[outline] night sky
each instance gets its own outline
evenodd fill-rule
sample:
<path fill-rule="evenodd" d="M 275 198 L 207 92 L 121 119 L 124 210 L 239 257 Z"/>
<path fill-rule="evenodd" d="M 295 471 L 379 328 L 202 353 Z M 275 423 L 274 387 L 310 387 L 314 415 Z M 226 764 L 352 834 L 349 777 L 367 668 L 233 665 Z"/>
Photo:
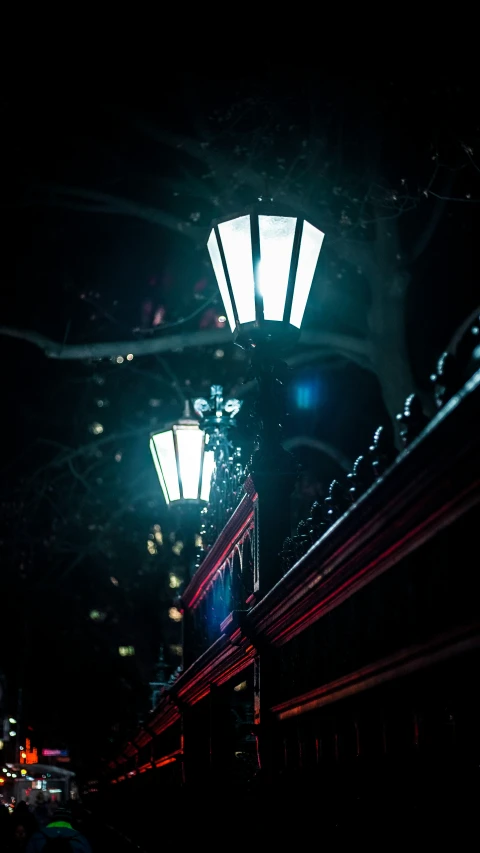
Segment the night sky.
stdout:
<path fill-rule="evenodd" d="M 395 268 L 385 256 L 378 261 L 388 289 L 399 270 L 407 283 L 402 304 L 409 377 L 427 397 L 430 373 L 460 324 L 480 304 L 475 239 L 480 201 L 479 114 L 473 86 L 461 80 L 412 81 L 309 77 L 292 72 L 239 79 L 175 75 L 153 99 L 73 93 L 67 104 L 59 92 L 13 91 L 6 107 L 3 273 L 1 327 L 34 331 L 61 344 L 145 340 L 180 332 L 220 328 L 222 310 L 204 246 L 210 220 L 252 201 L 263 191 L 283 199 L 282 192 L 304 203 L 327 235 L 305 317 L 304 330 L 363 339 L 370 334 L 372 295 L 366 267 L 351 258 L 379 243 L 380 225 L 386 240 L 400 239 Z M 240 387 L 248 368 L 243 352 L 228 342 L 117 362 L 116 358 L 52 360 L 33 344 L 0 334 L 4 438 L 1 448 L 1 506 L 2 640 L 0 647 L 3 711 L 16 714 L 20 690 L 22 722 L 40 746 L 71 748 L 75 768 L 87 771 L 133 730 L 149 709 L 149 685 L 162 644 L 170 674 L 179 665 L 180 626 L 167 617 L 176 593 L 169 586 L 169 573 L 184 574 L 176 520 L 166 512 L 148 449 L 148 432 L 182 413 L 184 396 L 206 395 L 211 382 Z M 392 412 L 374 368 L 320 343 L 316 348 L 300 344 L 296 354 L 317 352 L 292 368 L 285 438 L 307 436 L 332 447 L 352 461 L 366 449 L 377 425 L 391 422 Z M 296 452 L 304 469 L 292 503 L 297 519 L 342 471 L 333 456 L 302 446 Z M 237 438 L 248 453 L 253 438 L 249 428 L 252 394 L 246 395 Z M 377 329 L 379 362 L 388 375 L 396 344 Z M 134 645 L 135 657 L 119 657 L 119 645 Z M 91 619 L 92 609 L 101 612 L 101 621 Z M 424 236 L 418 257 L 411 257 Z"/>

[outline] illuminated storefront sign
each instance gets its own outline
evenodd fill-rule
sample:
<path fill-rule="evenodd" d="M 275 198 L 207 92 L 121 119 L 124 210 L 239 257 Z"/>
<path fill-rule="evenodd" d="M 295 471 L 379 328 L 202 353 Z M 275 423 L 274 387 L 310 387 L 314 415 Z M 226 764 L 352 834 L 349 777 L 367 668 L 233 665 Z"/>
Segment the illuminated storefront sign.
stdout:
<path fill-rule="evenodd" d="M 20 764 L 38 764 L 38 753 L 37 748 L 31 748 L 31 741 L 27 737 L 25 751 L 22 751 L 20 757 Z"/>
<path fill-rule="evenodd" d="M 47 757 L 68 757 L 68 750 L 52 749 L 42 749 L 42 756 Z"/>

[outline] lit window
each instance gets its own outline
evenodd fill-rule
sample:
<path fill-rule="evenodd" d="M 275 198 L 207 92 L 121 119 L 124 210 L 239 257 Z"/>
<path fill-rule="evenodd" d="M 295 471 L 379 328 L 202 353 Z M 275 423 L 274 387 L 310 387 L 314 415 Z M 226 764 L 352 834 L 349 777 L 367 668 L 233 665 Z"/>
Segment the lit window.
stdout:
<path fill-rule="evenodd" d="M 105 619 L 106 614 L 105 613 L 95 609 L 91 610 L 89 616 L 92 621 L 101 622 Z"/>
<path fill-rule="evenodd" d="M 133 646 L 121 646 L 118 648 L 119 654 L 120 656 L 125 657 L 130 656 L 134 656 L 135 654 L 135 650 Z"/>
<path fill-rule="evenodd" d="M 183 615 L 180 610 L 176 607 L 171 607 L 169 610 L 169 618 L 176 622 L 180 622 L 183 618 Z"/>

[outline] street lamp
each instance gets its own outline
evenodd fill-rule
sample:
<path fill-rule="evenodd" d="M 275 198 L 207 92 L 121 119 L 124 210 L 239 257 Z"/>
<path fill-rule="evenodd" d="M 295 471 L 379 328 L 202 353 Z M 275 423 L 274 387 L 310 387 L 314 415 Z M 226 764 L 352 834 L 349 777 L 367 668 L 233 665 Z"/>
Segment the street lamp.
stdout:
<path fill-rule="evenodd" d="M 235 425 L 235 417 L 241 407 L 241 401 L 236 399 L 224 400 L 222 386 L 214 385 L 211 389 L 210 401 L 199 397 L 192 404 L 203 425 L 190 417 L 190 408 L 187 401 L 184 417 L 165 430 L 151 434 L 150 446 L 155 466 L 167 505 L 208 502 L 212 477 L 221 442 L 225 440 L 229 427 Z"/>
<path fill-rule="evenodd" d="M 238 344 L 246 348 L 270 341 L 281 348 L 295 342 L 299 335 L 305 309 L 325 234 L 302 217 L 286 214 L 270 202 L 262 203 L 243 214 L 215 221 L 209 236 L 207 245 L 229 324 Z"/>
<path fill-rule="evenodd" d="M 208 448 L 208 437 L 197 421 L 190 417 L 189 406 L 187 402 L 184 417 L 163 431 L 154 433 L 150 436 L 150 447 L 155 466 L 167 505 L 197 502 L 208 502 L 211 478 L 214 468 L 214 452 Z"/>
<path fill-rule="evenodd" d="M 290 525 L 289 501 L 298 468 L 294 458 L 282 446 L 282 425 L 286 412 L 286 390 L 287 366 L 280 358 L 284 351 L 297 341 L 325 234 L 304 218 L 276 207 L 270 199 L 265 202 L 259 198 L 259 204 L 241 214 L 215 221 L 206 243 L 228 320 L 236 344 L 251 352 L 251 372 L 258 382 L 259 390 L 254 413 L 257 425 L 256 447 L 249 465 L 249 471 L 258 495 L 257 512 L 259 535 L 257 554 L 257 577 L 255 590 L 261 597 L 278 579 L 278 529 L 288 530 Z"/>
<path fill-rule="evenodd" d="M 252 371 L 258 381 L 260 392 L 256 409 L 258 425 L 258 444 L 263 453 L 255 458 L 257 462 L 268 452 L 270 456 L 280 454 L 281 436 L 281 422 L 285 414 L 285 387 L 286 365 L 279 360 L 279 355 L 298 339 L 305 309 L 325 234 L 303 218 L 274 206 L 271 200 L 260 203 L 242 214 L 214 222 L 207 242 L 207 246 L 229 323 L 237 344 L 251 350 Z"/>

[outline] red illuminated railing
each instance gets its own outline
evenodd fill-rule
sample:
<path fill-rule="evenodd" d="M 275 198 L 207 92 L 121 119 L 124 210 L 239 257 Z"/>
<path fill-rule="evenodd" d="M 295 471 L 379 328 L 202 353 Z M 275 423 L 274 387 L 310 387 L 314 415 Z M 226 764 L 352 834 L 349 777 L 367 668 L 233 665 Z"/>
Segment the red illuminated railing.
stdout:
<path fill-rule="evenodd" d="M 461 616 L 444 614 L 444 625 L 421 642 L 398 646 L 388 652 L 324 681 L 304 647 L 294 645 L 324 623 L 326 617 L 362 591 L 374 588 L 397 567 L 409 566 L 410 599 L 404 595 L 407 610 L 415 595 L 415 571 L 423 572 L 424 559 L 410 560 L 480 505 L 480 370 L 453 396 L 427 426 L 416 433 L 407 446 L 364 493 L 355 498 L 335 522 L 324 526 L 319 537 L 282 576 L 285 564 L 278 555 L 275 575 L 281 579 L 257 602 L 252 594 L 260 568 L 258 564 L 257 494 L 251 481 L 247 480 L 245 494 L 183 594 L 186 670 L 164 693 L 148 724 L 123 751 L 123 761 L 134 761 L 137 752 L 167 735 L 189 709 L 195 708 L 215 686 L 221 687 L 247 668 L 268 649 L 278 649 L 280 695 L 276 700 L 270 692 L 268 709 L 282 722 L 366 691 L 371 688 L 480 647 L 479 623 L 469 618 L 468 602 L 474 600 L 469 587 L 469 572 L 458 573 L 458 583 L 466 586 L 458 600 L 467 602 Z M 289 687 L 288 673 L 309 669 L 313 686 L 300 691 Z M 162 767 L 183 751 L 178 747 L 147 764 Z M 129 776 L 119 760 L 111 770 L 117 782 Z M 340 635 L 354 626 L 353 616 L 349 623 L 338 622 Z M 425 598 L 429 593 L 426 577 L 418 587 Z M 319 639 L 320 647 L 310 646 L 318 656 L 326 646 Z M 146 773 L 147 766 L 144 762 L 135 771 Z M 422 623 L 421 607 L 416 618 Z M 446 612 L 445 595 L 442 606 Z"/>
<path fill-rule="evenodd" d="M 431 539 L 480 501 L 480 370 L 461 391 L 444 407 L 416 440 L 402 453 L 385 473 L 307 552 L 248 615 L 248 630 L 274 646 L 282 646 L 373 580 Z"/>
<path fill-rule="evenodd" d="M 184 654 L 187 665 L 203 654 L 221 634 L 221 624 L 231 611 L 246 609 L 253 591 L 255 566 L 254 520 L 255 508 L 257 497 L 251 480 L 246 481 L 244 495 L 222 531 L 209 551 L 182 596 L 185 612 Z"/>

